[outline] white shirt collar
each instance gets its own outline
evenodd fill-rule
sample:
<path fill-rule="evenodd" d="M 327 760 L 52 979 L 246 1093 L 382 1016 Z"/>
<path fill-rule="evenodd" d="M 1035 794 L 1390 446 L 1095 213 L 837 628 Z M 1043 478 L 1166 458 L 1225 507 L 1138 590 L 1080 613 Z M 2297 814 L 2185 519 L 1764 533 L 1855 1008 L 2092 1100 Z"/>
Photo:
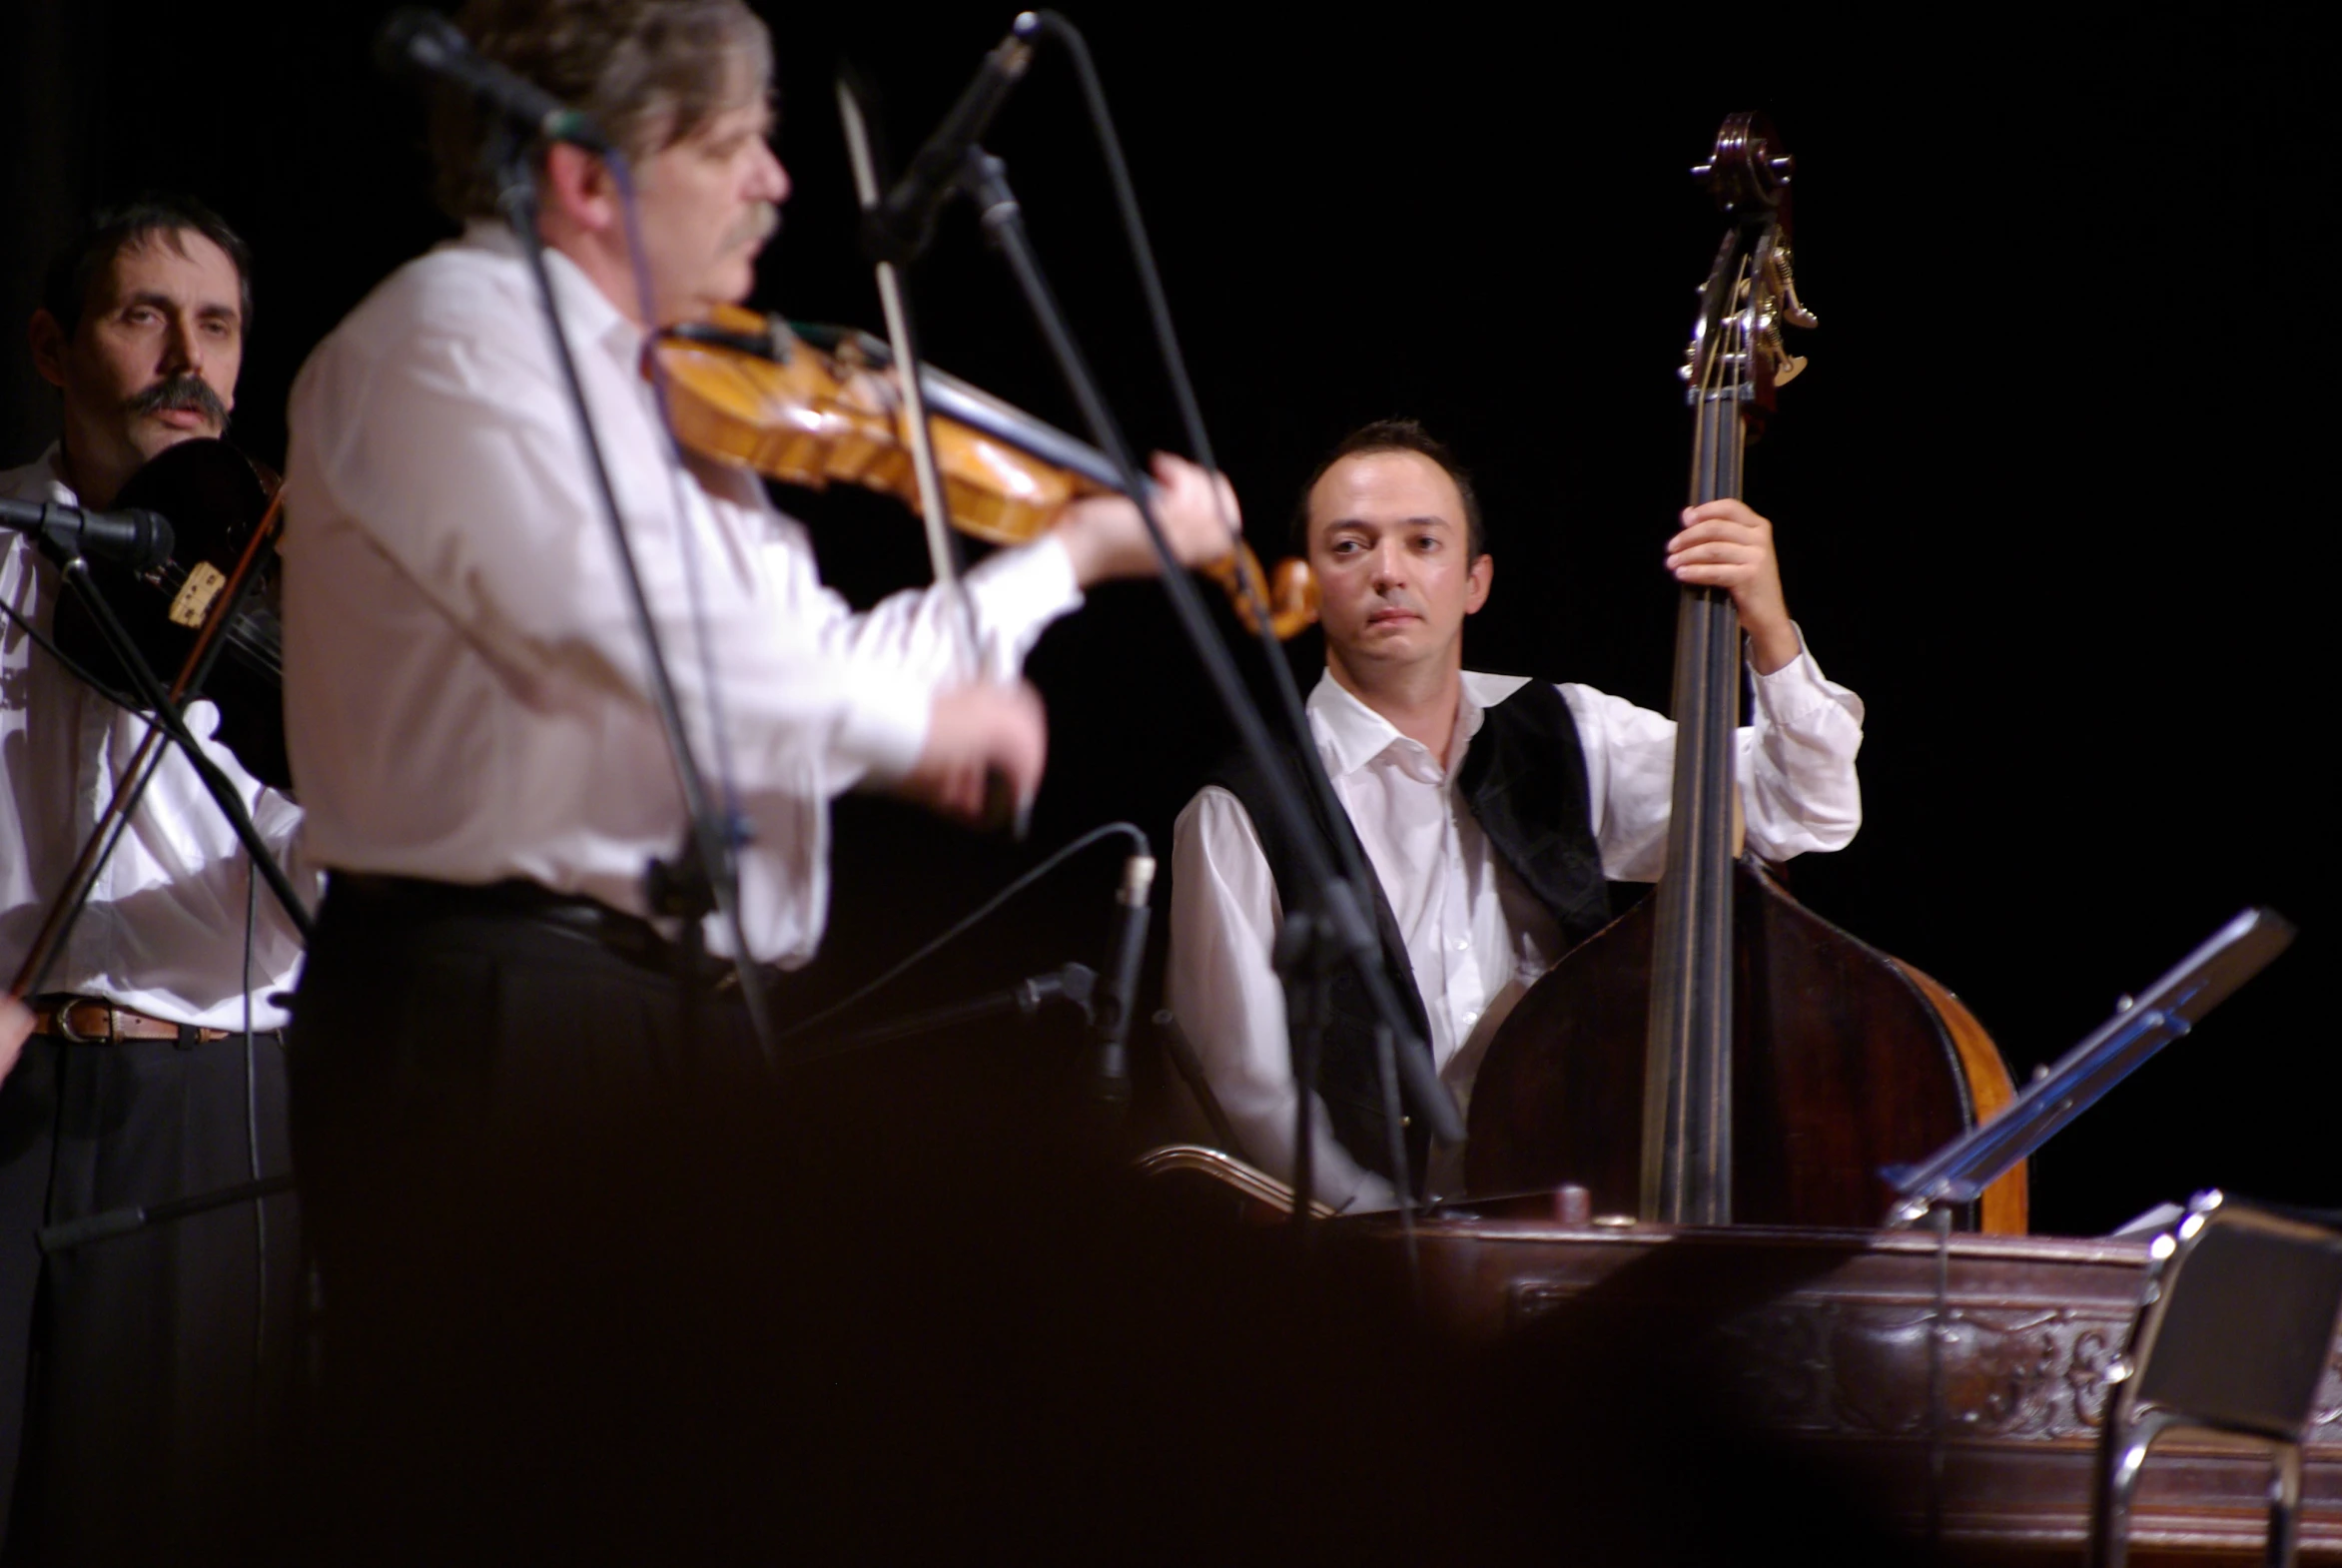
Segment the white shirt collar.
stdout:
<path fill-rule="evenodd" d="M 548 245 L 542 249 L 559 312 L 568 334 L 576 342 L 600 344 L 624 365 L 638 362 L 644 335 L 567 255 Z M 519 239 L 501 219 L 471 218 L 454 246 L 524 260 Z"/>
<path fill-rule="evenodd" d="M 19 466 L 0 471 L 0 495 L 12 499 L 78 506 L 79 500 L 64 472 L 60 441 L 53 441 L 40 455 Z M 0 546 L 10 542 L 8 536 L 0 536 Z"/>
<path fill-rule="evenodd" d="M 38 460 L 39 469 L 46 474 L 53 493 L 52 501 L 62 504 L 78 504 L 78 497 L 63 466 L 62 443 L 61 438 L 51 442 Z"/>
<path fill-rule="evenodd" d="M 1395 745 L 1402 747 L 1402 755 L 1435 778 L 1444 770 L 1420 743 L 1400 733 L 1389 721 L 1336 681 L 1327 669 L 1313 688 L 1305 705 L 1329 773 L 1338 777 L 1357 771 Z M 1462 672 L 1458 719 L 1449 762 L 1459 762 L 1480 726 L 1486 709 L 1504 700 L 1527 683 L 1528 677 Z"/>

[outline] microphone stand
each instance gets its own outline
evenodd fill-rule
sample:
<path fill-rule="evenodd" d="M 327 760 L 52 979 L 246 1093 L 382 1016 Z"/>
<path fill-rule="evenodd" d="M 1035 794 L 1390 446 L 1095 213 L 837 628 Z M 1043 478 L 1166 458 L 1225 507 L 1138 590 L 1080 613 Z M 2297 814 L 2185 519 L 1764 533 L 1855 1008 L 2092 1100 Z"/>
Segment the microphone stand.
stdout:
<path fill-rule="evenodd" d="M 1101 77 L 1085 37 L 1071 19 L 1046 8 L 1033 16 L 1035 34 L 1055 39 L 1071 58 L 1103 157 L 1170 386 L 1193 456 L 1208 470 L 1217 466 L 1172 320 Z M 1302 784 L 1327 823 L 1339 823 L 1344 813 L 1313 745 L 1304 705 L 1255 583 L 1239 574 L 1239 580 L 1270 675 L 1278 712 L 1296 743 Z M 1410 1264 L 1414 1254 L 1414 1198 L 1404 1142 L 1394 1110 L 1389 1154 Z M 1354 837 L 1335 831 L 1329 839 L 1342 875 L 1359 889 L 1372 886 Z M 1378 1074 L 1386 1106 L 1396 1103 L 1399 1092 L 1396 1042 L 1378 1041 Z M 1304 1080 L 1301 1115 L 1305 1115 L 1314 1067 Z"/>
<path fill-rule="evenodd" d="M 1289 921 L 1277 944 L 1291 992 L 1295 974 L 1349 968 L 1397 1046 L 1395 1068 L 1435 1139 L 1452 1144 L 1465 1136 L 1460 1113 L 1414 1038 L 1381 965 L 1379 939 L 1353 882 L 1340 874 L 1228 652 L 1215 635 L 1200 596 L 1165 538 L 1134 455 L 1063 316 L 1023 223 L 1021 209 L 1000 160 L 979 147 L 971 149 L 963 167 L 962 188 L 976 203 L 987 238 L 1007 263 L 1098 445 L 1112 459 L 1143 519 L 1176 617 L 1248 753 L 1262 771 L 1280 827 L 1300 855 L 1315 895 L 1309 916 Z M 1310 1222 L 1309 1142 L 1305 1137 L 1296 1152 L 1295 1231 L 1304 1234 Z M 1314 1066 L 1320 1022 L 1313 1018 L 1295 1038 L 1296 1068 Z M 1303 1083 L 1302 1126 L 1306 1130 L 1309 1084 Z"/>
<path fill-rule="evenodd" d="M 480 156 L 498 183 L 497 204 L 527 260 L 553 350 L 575 417 L 650 677 L 650 693 L 689 820 L 684 846 L 672 860 L 653 859 L 645 869 L 644 892 L 653 911 L 679 920 L 681 957 L 678 988 L 685 1039 L 693 1033 L 697 979 L 704 956 L 703 917 L 718 912 L 728 927 L 743 1005 L 768 1070 L 778 1073 L 763 990 L 752 970 L 739 912 L 734 828 L 714 810 L 681 716 L 679 699 L 574 359 L 563 328 L 538 229 L 535 177 L 526 155 L 526 142 L 503 115 L 491 115 L 492 127 Z M 677 528 L 691 526 L 679 509 Z"/>

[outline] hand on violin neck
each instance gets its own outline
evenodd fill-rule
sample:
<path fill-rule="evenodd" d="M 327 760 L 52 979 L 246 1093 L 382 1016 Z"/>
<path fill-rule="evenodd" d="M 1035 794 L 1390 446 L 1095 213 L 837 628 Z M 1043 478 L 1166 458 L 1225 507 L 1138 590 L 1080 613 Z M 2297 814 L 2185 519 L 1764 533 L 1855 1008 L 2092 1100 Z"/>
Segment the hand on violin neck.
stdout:
<path fill-rule="evenodd" d="M 1731 593 L 1748 636 L 1750 660 L 1760 675 L 1775 673 L 1798 657 L 1800 640 L 1786 608 L 1771 522 L 1738 499 L 1719 499 L 1684 509 L 1681 528 L 1667 543 L 1666 568 L 1683 584 L 1726 588 Z"/>
<path fill-rule="evenodd" d="M 1184 459 L 1158 452 L 1150 465 L 1156 482 L 1153 508 L 1172 553 L 1184 566 L 1197 566 L 1227 555 L 1240 531 L 1240 513 L 1233 490 L 1223 475 L 1212 474 Z M 1156 575 L 1159 564 L 1137 505 L 1124 496 L 1107 495 L 1086 498 L 1069 505 L 1053 530 L 1066 549 L 1079 582 L 1086 587 L 1108 579 Z"/>
<path fill-rule="evenodd" d="M 988 810 L 988 777 L 996 772 L 1006 780 L 1019 810 L 1029 805 L 1038 791 L 1045 767 L 1047 743 L 1046 717 L 1038 692 L 1021 680 L 1013 684 L 972 684 L 945 689 L 932 700 L 928 734 L 917 763 L 895 786 L 896 792 L 944 815 L 972 823 L 983 821 Z"/>

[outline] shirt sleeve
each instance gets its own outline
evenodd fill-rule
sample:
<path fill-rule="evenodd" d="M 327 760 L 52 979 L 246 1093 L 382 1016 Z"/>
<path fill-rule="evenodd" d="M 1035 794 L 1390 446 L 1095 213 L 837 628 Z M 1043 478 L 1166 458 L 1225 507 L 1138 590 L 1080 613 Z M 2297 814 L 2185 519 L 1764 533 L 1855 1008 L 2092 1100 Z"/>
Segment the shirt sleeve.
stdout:
<path fill-rule="evenodd" d="M 243 995 L 245 924 L 252 880 L 244 845 L 181 748 L 166 741 L 161 764 L 127 830 L 139 847 L 136 858 L 119 854 L 109 868 L 108 901 L 141 909 L 135 965 L 125 966 L 124 985 L 135 977 L 140 1000 L 162 999 L 169 1014 L 200 1013 L 209 1027 L 231 1027 L 242 1020 L 222 1007 Z M 215 738 L 219 715 L 212 701 L 190 701 L 182 715 L 188 729 L 248 814 L 265 848 L 280 865 L 306 909 L 314 911 L 323 896 L 323 871 L 304 856 L 298 806 L 251 776 L 234 753 Z M 265 882 L 250 907 L 254 939 L 249 961 L 253 988 L 260 993 L 290 984 L 302 959 L 303 941 L 291 917 Z M 122 789 L 151 719 L 119 710 L 111 715 L 107 755 L 114 789 Z M 275 1028 L 285 1020 L 282 1011 L 263 1003 L 256 1008 L 256 1028 Z"/>
<path fill-rule="evenodd" d="M 790 563 L 820 607 L 809 620 L 820 655 L 836 664 L 856 688 L 888 691 L 908 685 L 922 693 L 975 678 L 968 655 L 969 631 L 956 595 L 939 586 L 897 592 L 862 613 L 853 613 L 841 597 L 814 581 L 809 547 Z M 974 670 L 993 682 L 1012 681 L 1047 625 L 1084 602 L 1063 543 L 1047 535 L 1030 543 L 995 553 L 963 576 L 975 641 Z M 888 748 L 875 737 L 859 749 L 868 773 L 883 778 L 902 774 L 916 761 L 919 746 Z M 924 743 L 925 703 L 919 714 L 918 741 Z"/>
<path fill-rule="evenodd" d="M 1255 829 L 1242 805 L 1225 789 L 1209 785 L 1191 801 L 1174 824 L 1167 1001 L 1195 1048 L 1204 1074 L 1241 1146 L 1238 1155 L 1283 1181 L 1292 1179 L 1297 1089 L 1291 1070 L 1281 983 L 1268 961 L 1280 915 L 1276 888 Z M 1359 1167 L 1334 1138 L 1322 1103 L 1312 1105 L 1313 1196 L 1340 1210 L 1395 1207 L 1395 1192 L 1388 1180 Z"/>
<path fill-rule="evenodd" d="M 557 708 L 566 683 L 613 689 L 647 704 L 652 685 L 623 580 L 564 394 L 548 384 L 550 361 L 508 333 L 468 332 L 460 318 L 427 326 L 382 352 L 313 362 L 295 392 L 297 431 L 317 445 L 290 469 L 309 480 L 290 500 L 298 530 L 303 508 L 349 519 L 505 674 L 521 699 Z M 832 794 L 870 775 L 904 772 L 922 749 L 938 668 L 939 607 L 910 605 L 858 618 L 817 586 L 807 545 L 796 538 L 795 591 L 776 602 L 755 583 L 770 567 L 718 524 L 717 505 L 735 505 L 670 467 L 641 408 L 618 400 L 647 393 L 590 379 L 586 392 L 606 444 L 617 497 L 685 714 L 707 713 L 708 672 L 719 672 L 724 721 L 743 786 L 818 778 Z"/>
<path fill-rule="evenodd" d="M 965 574 L 963 581 L 973 615 L 978 667 L 984 678 L 1003 682 L 1017 676 L 1027 655 L 1049 623 L 1079 607 L 1084 600 L 1064 545 L 1046 534 L 1034 542 L 996 553 Z M 938 586 L 895 593 L 865 612 L 841 616 L 825 625 L 823 643 L 839 657 L 857 664 L 918 670 L 932 679 L 971 678 L 966 655 L 968 632 L 957 622 L 962 612 L 954 596 Z"/>
<path fill-rule="evenodd" d="M 1738 775 L 1748 847 L 1764 858 L 1781 861 L 1805 852 L 1835 850 L 1852 841 L 1861 824 L 1861 797 L 1856 765 L 1865 709 L 1858 695 L 1826 678 L 1804 643 L 1801 630 L 1799 656 L 1772 675 L 1754 675 L 1754 723 L 1738 730 Z M 1558 688 L 1575 717 L 1588 773 L 1590 810 L 1607 877 L 1621 881 L 1655 882 L 1664 871 L 1671 804 L 1676 725 L 1665 716 L 1585 686 L 1566 683 Z"/>

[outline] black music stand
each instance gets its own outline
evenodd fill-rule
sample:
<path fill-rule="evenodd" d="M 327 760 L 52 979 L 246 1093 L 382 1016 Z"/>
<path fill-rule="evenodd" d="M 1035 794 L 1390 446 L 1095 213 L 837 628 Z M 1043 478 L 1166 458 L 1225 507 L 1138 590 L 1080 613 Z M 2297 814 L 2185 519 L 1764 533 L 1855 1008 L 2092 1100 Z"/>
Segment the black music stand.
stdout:
<path fill-rule="evenodd" d="M 1889 1167 L 1881 1174 L 1900 1198 L 1885 1221 L 1888 1228 L 1907 1228 L 1939 1205 L 1968 1203 L 2168 1043 L 2179 1038 L 2291 944 L 2296 928 L 2272 910 L 2254 907 L 2232 919 L 2135 1000 L 2123 997 L 2112 1017 L 2042 1073 L 2001 1112 L 1916 1165 Z"/>

